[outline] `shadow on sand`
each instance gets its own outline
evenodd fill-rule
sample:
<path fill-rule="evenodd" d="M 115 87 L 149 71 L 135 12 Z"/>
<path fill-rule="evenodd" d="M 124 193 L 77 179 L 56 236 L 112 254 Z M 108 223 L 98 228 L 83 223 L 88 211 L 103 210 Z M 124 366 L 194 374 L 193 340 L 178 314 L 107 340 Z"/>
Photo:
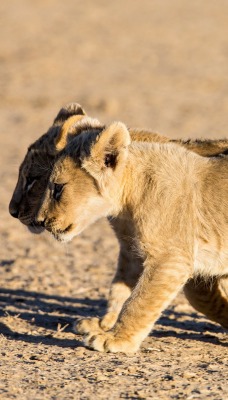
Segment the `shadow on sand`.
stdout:
<path fill-rule="evenodd" d="M 0 306 L 1 304 L 0 318 L 8 315 L 14 317 L 19 314 L 19 318 L 29 322 L 34 326 L 41 327 L 49 331 L 56 332 L 58 323 L 62 326 L 67 325 L 65 332 L 72 332 L 72 325 L 76 318 L 92 316 L 100 316 L 104 314 L 106 305 L 105 299 L 96 300 L 85 298 L 76 298 L 53 295 L 23 290 L 0 289 Z M 223 328 L 216 324 L 205 321 L 203 316 L 196 313 L 189 314 L 176 312 L 172 310 L 166 310 L 158 322 L 150 336 L 158 338 L 173 337 L 185 340 L 190 340 L 199 341 L 203 343 L 211 343 L 215 345 L 226 346 L 228 345 L 220 341 L 216 334 L 226 332 Z M 77 347 L 82 345 L 82 342 L 76 339 L 65 339 L 52 337 L 52 332 L 43 335 L 37 335 L 23 334 L 12 331 L 3 321 L 0 325 L 0 332 L 10 340 L 18 340 L 33 343 L 41 343 L 48 345 L 63 347 Z M 158 328 L 162 325 L 162 329 Z"/>

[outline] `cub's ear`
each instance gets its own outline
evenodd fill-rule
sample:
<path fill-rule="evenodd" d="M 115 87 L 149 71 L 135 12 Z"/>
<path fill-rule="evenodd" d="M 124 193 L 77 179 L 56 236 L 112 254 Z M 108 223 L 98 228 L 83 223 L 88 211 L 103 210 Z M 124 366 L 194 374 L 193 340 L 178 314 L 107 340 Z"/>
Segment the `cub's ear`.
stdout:
<path fill-rule="evenodd" d="M 61 108 L 59 112 L 54 121 L 53 125 L 56 126 L 62 125 L 61 129 L 55 140 L 55 150 L 60 151 L 64 148 L 67 143 L 67 140 L 68 134 L 71 134 L 70 130 L 71 126 L 82 119 L 86 114 L 82 107 L 79 104 L 75 103 L 70 103 L 65 106 L 66 107 Z"/>
<path fill-rule="evenodd" d="M 67 143 L 70 136 L 71 136 L 75 133 L 73 129 L 70 128 L 72 128 L 76 125 L 75 124 L 84 118 L 86 117 L 83 115 L 73 115 L 67 119 L 63 124 L 60 131 L 57 136 L 55 140 L 55 147 L 57 151 L 59 151 L 63 150 Z"/>
<path fill-rule="evenodd" d="M 70 103 L 68 104 L 62 108 L 60 110 L 54 120 L 53 124 L 56 125 L 60 125 L 64 123 L 69 117 L 76 115 L 86 115 L 85 111 L 83 109 L 80 104 L 76 103 Z"/>
<path fill-rule="evenodd" d="M 83 162 L 83 167 L 96 178 L 98 176 L 103 172 L 112 171 L 116 170 L 122 165 L 123 165 L 128 153 L 128 147 L 130 143 L 130 136 L 129 132 L 127 128 L 123 123 L 119 122 L 113 123 L 99 134 L 96 139 L 90 150 L 90 155 Z"/>

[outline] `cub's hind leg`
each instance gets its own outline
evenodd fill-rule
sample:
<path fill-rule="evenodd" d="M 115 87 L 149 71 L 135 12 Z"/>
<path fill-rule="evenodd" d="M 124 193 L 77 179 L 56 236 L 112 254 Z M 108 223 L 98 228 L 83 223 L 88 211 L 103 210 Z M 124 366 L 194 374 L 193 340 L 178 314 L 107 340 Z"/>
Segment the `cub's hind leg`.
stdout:
<path fill-rule="evenodd" d="M 228 275 L 220 278 L 214 278 L 213 281 L 205 281 L 205 279 L 198 277 L 194 279 L 190 279 L 186 284 L 184 288 L 184 292 L 188 300 L 193 307 L 198 311 L 204 314 L 211 320 L 218 323 L 223 327 L 228 329 Z"/>

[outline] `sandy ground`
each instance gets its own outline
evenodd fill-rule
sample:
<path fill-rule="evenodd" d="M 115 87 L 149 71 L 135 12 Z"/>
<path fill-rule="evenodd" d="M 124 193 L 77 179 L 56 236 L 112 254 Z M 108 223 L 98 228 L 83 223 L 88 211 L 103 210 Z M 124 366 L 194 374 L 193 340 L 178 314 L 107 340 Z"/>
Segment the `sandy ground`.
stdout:
<path fill-rule="evenodd" d="M 0 2 L 0 105 L 1 109 L 0 150 L 0 242 L 0 399 L 7 399 L 153 399 L 201 399 L 228 400 L 228 363 L 227 336 L 224 330 L 195 312 L 181 294 L 165 312 L 137 354 L 130 356 L 119 354 L 101 354 L 84 348 L 81 337 L 72 333 L 72 322 L 77 316 L 101 315 L 105 308 L 108 290 L 115 268 L 118 251 L 117 241 L 106 221 L 99 221 L 67 246 L 61 246 L 47 234 L 34 236 L 8 214 L 8 204 L 16 182 L 18 167 L 26 151 L 27 146 L 46 130 L 60 107 L 70 101 L 80 102 L 89 113 L 105 122 L 120 119 L 130 126 L 147 127 L 173 137 L 227 137 L 228 119 L 228 1 L 178 0 L 105 1 L 17 0 L 7 1 Z"/>

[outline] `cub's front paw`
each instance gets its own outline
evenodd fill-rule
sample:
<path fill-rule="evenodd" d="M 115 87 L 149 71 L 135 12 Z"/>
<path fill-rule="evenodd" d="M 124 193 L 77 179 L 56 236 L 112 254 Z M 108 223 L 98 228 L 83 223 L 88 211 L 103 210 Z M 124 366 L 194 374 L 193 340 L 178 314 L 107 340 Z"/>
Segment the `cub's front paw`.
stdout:
<path fill-rule="evenodd" d="M 103 333 L 103 331 L 100 326 L 100 319 L 95 317 L 91 318 L 85 318 L 75 322 L 74 326 L 73 328 L 76 333 L 84 335 L 90 334 L 91 335 L 98 333 Z"/>
<path fill-rule="evenodd" d="M 133 353 L 137 351 L 139 347 L 140 343 L 138 344 L 132 342 L 132 341 L 124 339 L 114 335 L 112 332 L 105 332 L 93 335 L 88 335 L 84 340 L 85 345 L 95 350 L 102 352 L 110 352 L 117 353 L 115 352 Z"/>
<path fill-rule="evenodd" d="M 111 311 L 104 315 L 102 319 L 100 321 L 100 326 L 103 330 L 104 331 L 110 331 L 108 330 L 112 329 L 116 322 L 118 317 L 118 313 L 114 312 Z"/>

